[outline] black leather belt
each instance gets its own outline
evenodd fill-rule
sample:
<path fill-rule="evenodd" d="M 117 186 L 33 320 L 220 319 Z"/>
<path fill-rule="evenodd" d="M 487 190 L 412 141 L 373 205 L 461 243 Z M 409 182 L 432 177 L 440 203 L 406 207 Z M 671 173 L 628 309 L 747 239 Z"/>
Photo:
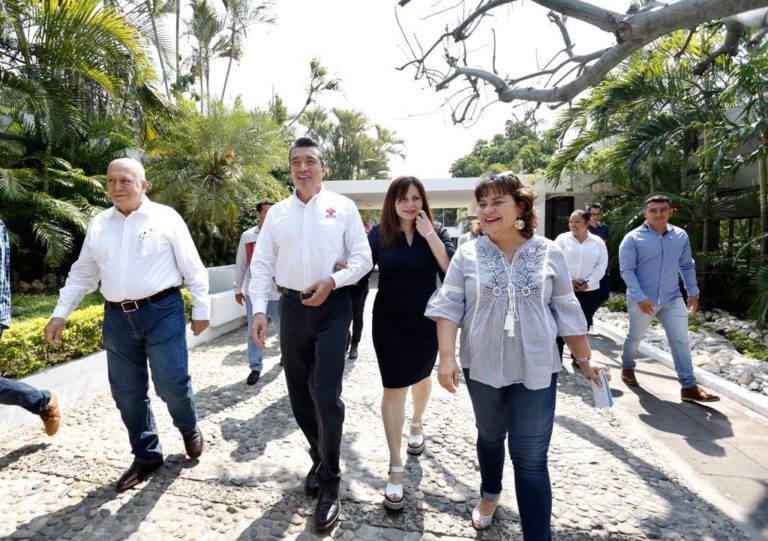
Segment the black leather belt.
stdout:
<path fill-rule="evenodd" d="M 281 286 L 277 286 L 277 290 L 282 294 L 287 296 L 301 300 L 305 300 L 311 297 L 304 297 L 302 292 L 300 291 L 287 288 Z M 332 290 L 331 295 L 348 291 L 347 287 L 343 287 Z"/>
<path fill-rule="evenodd" d="M 156 302 L 178 291 L 180 286 L 175 286 L 159 292 L 151 296 L 142 299 L 134 300 L 127 300 L 119 302 L 106 301 L 106 304 L 111 307 L 119 309 L 126 313 L 133 312 L 154 302 Z"/>

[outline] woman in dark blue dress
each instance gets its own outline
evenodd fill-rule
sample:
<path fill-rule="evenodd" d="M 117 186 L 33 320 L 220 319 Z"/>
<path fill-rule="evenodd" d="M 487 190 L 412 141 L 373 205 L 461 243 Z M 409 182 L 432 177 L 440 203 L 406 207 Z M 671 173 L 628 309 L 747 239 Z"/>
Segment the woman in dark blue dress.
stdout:
<path fill-rule="evenodd" d="M 411 387 L 414 409 L 406 448 L 410 454 L 420 454 L 425 447 L 421 420 L 431 392 L 431 372 L 435 364 L 438 347 L 435 322 L 423 316 L 428 301 L 435 289 L 438 276 L 443 277 L 455 249 L 446 230 L 438 224 L 436 231 L 422 183 L 416 177 L 399 177 L 392 182 L 385 198 L 380 225 L 374 226 L 369 234 L 374 264 L 378 264 L 379 272 L 378 290 L 373 309 L 372 335 L 383 385 L 382 417 L 390 455 L 389 479 L 385 493 L 384 505 L 393 510 L 402 509 L 405 503 L 403 489 L 403 469 L 401 455 L 401 443 L 407 393 Z"/>

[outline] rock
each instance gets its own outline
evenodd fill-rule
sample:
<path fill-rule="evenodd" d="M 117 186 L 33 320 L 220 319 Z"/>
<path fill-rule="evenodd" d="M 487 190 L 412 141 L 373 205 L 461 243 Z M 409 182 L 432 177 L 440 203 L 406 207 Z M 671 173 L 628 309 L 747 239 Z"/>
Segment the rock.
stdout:
<path fill-rule="evenodd" d="M 751 372 L 747 371 L 743 371 L 742 373 L 738 375 L 736 381 L 741 385 L 747 386 L 751 384 L 754 380 L 754 376 Z"/>
<path fill-rule="evenodd" d="M 46 287 L 44 283 L 40 280 L 34 280 L 31 284 L 31 288 L 36 291 L 43 291 Z"/>

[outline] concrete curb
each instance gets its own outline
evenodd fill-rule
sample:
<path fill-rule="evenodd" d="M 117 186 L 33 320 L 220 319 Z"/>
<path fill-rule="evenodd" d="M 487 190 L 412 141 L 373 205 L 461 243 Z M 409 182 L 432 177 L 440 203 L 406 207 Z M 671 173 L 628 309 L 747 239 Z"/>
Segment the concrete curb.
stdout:
<path fill-rule="evenodd" d="M 768 396 L 748 390 L 715 374 L 694 366 L 694 374 L 698 382 L 764 417 L 768 418 Z M 639 353 L 661 363 L 674 370 L 674 363 L 670 354 L 642 340 L 639 349 Z M 597 331 L 620 344 L 624 342 L 627 335 L 615 327 L 595 318 L 594 326 Z"/>
<path fill-rule="evenodd" d="M 82 358 L 54 366 L 19 380 L 40 389 L 54 390 L 58 393 L 63 410 L 67 405 L 89 395 L 109 390 L 107 371 L 106 352 L 102 350 Z M 0 405 L 0 433 L 4 433 L 30 422 L 40 422 L 39 417 L 19 407 Z M 187 343 L 190 350 L 245 325 L 245 316 L 205 331 L 199 336 L 193 336 L 190 330 L 187 331 Z M 114 407 L 110 399 L 106 407 Z M 242 340 L 245 341 L 245 333 Z"/>

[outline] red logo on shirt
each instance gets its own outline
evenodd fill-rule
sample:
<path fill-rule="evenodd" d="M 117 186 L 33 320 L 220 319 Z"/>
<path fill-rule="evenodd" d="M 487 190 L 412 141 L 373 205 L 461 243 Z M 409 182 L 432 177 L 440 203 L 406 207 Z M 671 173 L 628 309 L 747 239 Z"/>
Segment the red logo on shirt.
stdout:
<path fill-rule="evenodd" d="M 331 207 L 329 207 L 326 211 L 326 218 L 335 218 L 336 210 Z"/>

